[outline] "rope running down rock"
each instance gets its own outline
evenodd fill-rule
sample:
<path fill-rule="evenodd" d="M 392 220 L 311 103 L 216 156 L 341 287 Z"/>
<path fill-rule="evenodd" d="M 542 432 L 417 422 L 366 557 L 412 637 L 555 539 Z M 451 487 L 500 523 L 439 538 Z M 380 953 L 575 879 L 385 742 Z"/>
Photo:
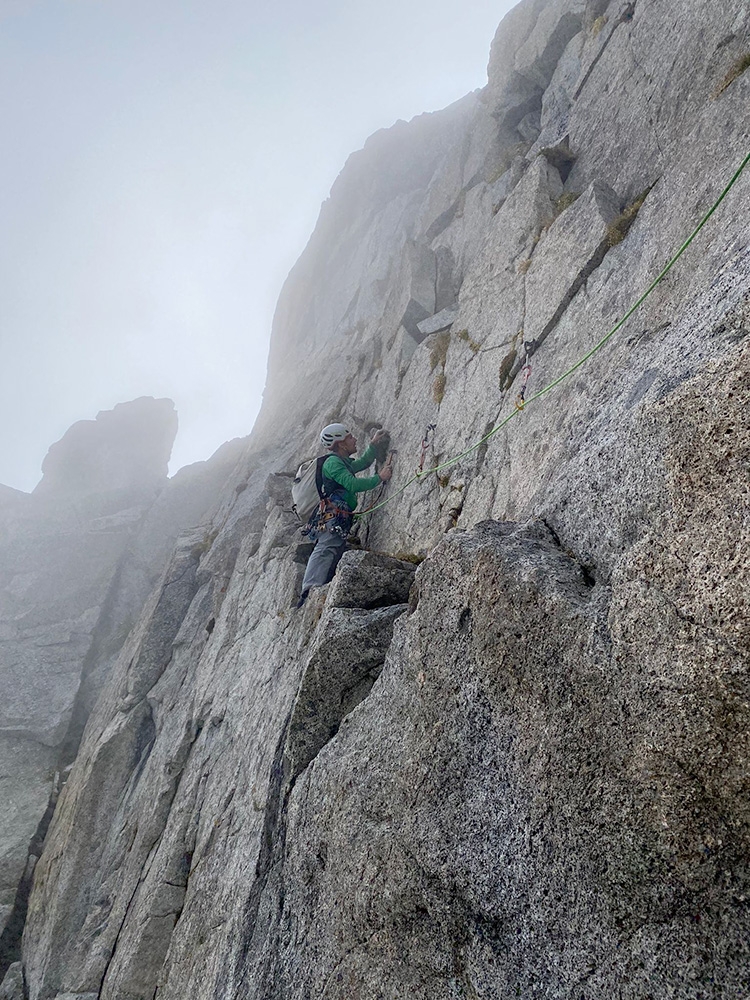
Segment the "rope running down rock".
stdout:
<path fill-rule="evenodd" d="M 418 470 L 411 478 L 384 500 L 367 509 L 355 514 L 355 518 L 361 518 L 383 508 L 401 494 L 414 482 L 451 466 L 475 451 L 494 436 L 511 420 L 523 412 L 527 406 L 544 396 L 576 371 L 604 346 L 635 312 L 661 282 L 687 249 L 717 209 L 736 182 L 750 161 L 750 153 L 748 153 L 720 195 L 689 236 L 646 290 L 615 325 L 585 354 L 558 377 L 524 401 L 523 406 L 514 408 L 509 414 L 480 439 L 458 454 L 431 468 Z"/>

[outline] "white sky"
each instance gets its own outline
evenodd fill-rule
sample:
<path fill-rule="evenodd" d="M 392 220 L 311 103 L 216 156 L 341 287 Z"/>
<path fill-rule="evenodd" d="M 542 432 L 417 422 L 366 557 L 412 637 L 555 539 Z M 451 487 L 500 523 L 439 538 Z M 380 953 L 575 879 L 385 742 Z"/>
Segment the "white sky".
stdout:
<path fill-rule="evenodd" d="M 223 441 L 249 433 L 260 404 L 273 310 L 283 281 L 315 226 L 319 209 L 347 156 L 378 128 L 445 106 L 485 83 L 491 37 L 512 0 L 312 0 L 0 0 L 0 483 L 29 491 L 37 484 L 45 451 L 71 424 L 140 394 L 174 398 L 181 422 L 170 471 L 209 456 Z"/>

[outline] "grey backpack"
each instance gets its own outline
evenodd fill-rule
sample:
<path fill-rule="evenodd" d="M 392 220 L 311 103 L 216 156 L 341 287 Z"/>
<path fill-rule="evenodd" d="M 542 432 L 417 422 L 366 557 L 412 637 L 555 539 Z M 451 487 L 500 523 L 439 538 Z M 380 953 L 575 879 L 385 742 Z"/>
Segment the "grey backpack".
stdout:
<path fill-rule="evenodd" d="M 325 455 L 305 462 L 299 467 L 292 486 L 292 508 L 300 521 L 307 522 L 314 512 L 323 496 L 322 477 L 322 468 L 324 463 L 329 456 Z"/>

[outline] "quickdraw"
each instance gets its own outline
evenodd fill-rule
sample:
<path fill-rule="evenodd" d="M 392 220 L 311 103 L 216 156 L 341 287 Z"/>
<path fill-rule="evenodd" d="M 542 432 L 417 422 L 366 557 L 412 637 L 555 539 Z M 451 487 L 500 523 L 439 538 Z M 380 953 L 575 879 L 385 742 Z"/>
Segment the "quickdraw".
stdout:
<path fill-rule="evenodd" d="M 421 450 L 418 470 L 419 474 L 423 471 L 425 459 L 429 444 L 430 435 L 435 433 L 436 428 L 436 424 L 432 424 L 428 425 L 421 443 Z"/>
<path fill-rule="evenodd" d="M 525 404 L 525 395 L 526 389 L 532 369 L 530 364 L 525 364 L 521 370 L 522 376 L 521 387 L 514 401 L 516 409 L 519 411 L 523 411 Z"/>
<path fill-rule="evenodd" d="M 522 411 L 525 405 L 525 395 L 532 369 L 529 361 L 531 352 L 533 349 L 533 342 L 529 343 L 524 342 L 524 349 L 525 353 L 523 366 L 521 370 L 521 382 L 519 391 L 516 396 L 514 403 L 517 410 Z"/>
<path fill-rule="evenodd" d="M 381 509 L 387 504 L 397 499 L 411 484 L 422 479 L 428 473 L 436 473 L 455 464 L 482 447 L 514 418 L 526 403 L 540 400 L 579 370 L 588 360 L 602 349 L 626 323 L 669 273 L 696 238 L 700 232 L 717 210 L 750 162 L 750 152 L 743 160 L 717 199 L 662 269 L 620 319 L 588 350 L 565 370 L 533 394 L 529 400 L 525 400 L 525 391 L 531 370 L 528 363 L 529 345 L 525 345 L 526 355 L 523 371 L 523 380 L 515 408 L 484 434 L 481 438 L 459 452 L 425 472 L 422 468 L 403 484 L 391 492 L 390 496 L 368 510 L 368 514 Z"/>

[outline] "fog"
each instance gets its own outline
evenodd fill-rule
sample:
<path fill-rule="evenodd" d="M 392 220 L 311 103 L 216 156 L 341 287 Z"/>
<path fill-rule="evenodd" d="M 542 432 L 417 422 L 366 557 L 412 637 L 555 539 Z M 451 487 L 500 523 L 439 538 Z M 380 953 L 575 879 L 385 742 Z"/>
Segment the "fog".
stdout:
<path fill-rule="evenodd" d="M 45 451 L 73 422 L 143 394 L 174 398 L 181 422 L 170 471 L 208 457 L 223 441 L 249 433 L 260 405 L 273 310 L 283 280 L 309 238 L 320 207 L 347 156 L 378 128 L 445 106 L 486 82 L 486 64 L 494 30 L 511 3 L 471 0 L 459 7 L 439 0 L 256 3 L 200 0 L 0 0 L 0 122 L 2 130 L 0 205 L 3 238 L 0 250 L 0 417 L 0 482 L 28 492 L 37 484 Z"/>

